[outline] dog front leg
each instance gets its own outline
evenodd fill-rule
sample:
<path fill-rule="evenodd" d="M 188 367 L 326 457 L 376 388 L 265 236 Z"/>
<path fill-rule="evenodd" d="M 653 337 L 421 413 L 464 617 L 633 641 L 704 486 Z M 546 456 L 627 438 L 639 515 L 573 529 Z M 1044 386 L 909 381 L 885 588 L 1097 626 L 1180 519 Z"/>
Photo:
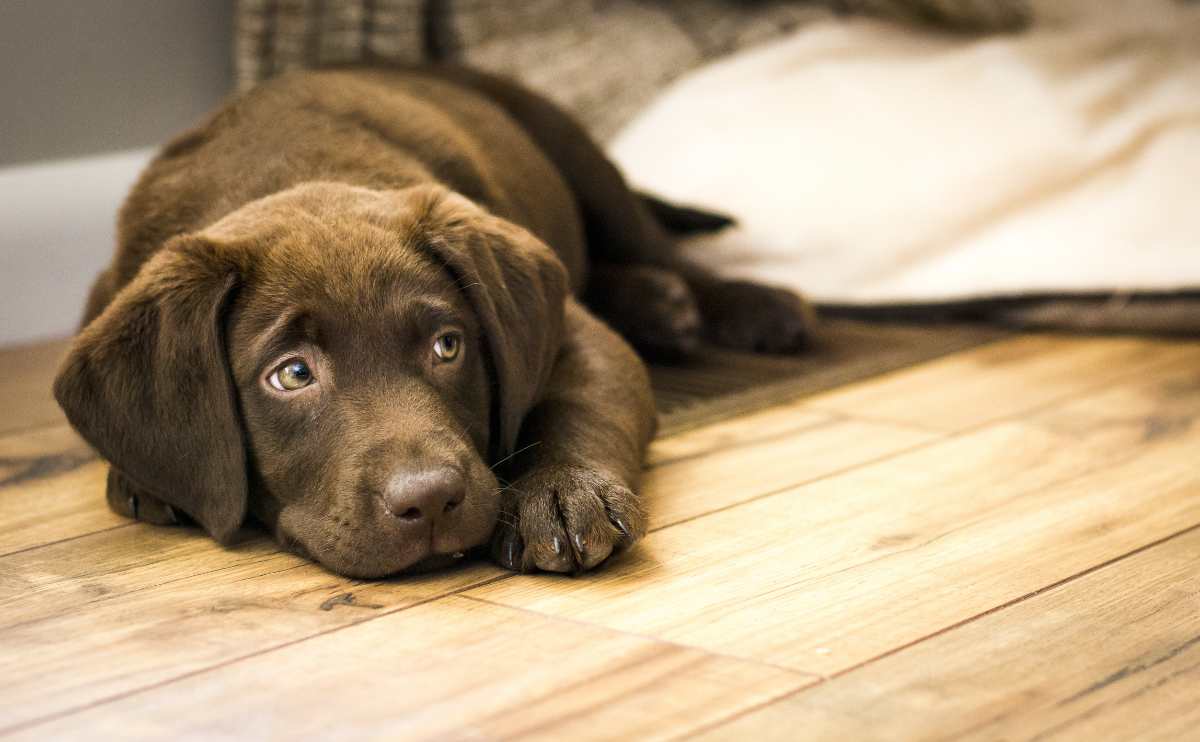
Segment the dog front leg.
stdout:
<path fill-rule="evenodd" d="M 564 341 L 544 397 L 525 419 L 513 468 L 520 473 L 505 491 L 504 509 L 492 543 L 493 557 L 508 569 L 579 573 L 604 561 L 611 553 L 628 547 L 644 534 L 646 518 L 636 490 L 646 447 L 654 433 L 656 417 L 648 376 L 642 362 L 623 340 L 573 300 L 567 300 Z"/>

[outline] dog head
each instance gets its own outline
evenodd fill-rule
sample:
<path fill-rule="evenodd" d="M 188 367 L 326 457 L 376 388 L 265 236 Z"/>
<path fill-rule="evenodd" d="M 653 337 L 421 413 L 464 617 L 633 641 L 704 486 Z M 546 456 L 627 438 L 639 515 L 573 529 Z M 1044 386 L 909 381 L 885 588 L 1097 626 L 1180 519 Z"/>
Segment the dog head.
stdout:
<path fill-rule="evenodd" d="M 566 272 L 548 247 L 528 233 L 440 187 L 424 186 L 396 191 L 374 191 L 337 184 L 312 183 L 248 204 L 201 232 L 173 238 L 77 337 L 55 381 L 55 395 L 74 426 L 131 484 L 190 515 L 218 540 L 227 541 L 251 511 L 286 544 L 341 573 L 365 577 L 388 575 L 435 555 L 457 553 L 487 540 L 500 508 L 497 480 L 488 466 L 513 452 L 522 419 L 539 398 L 560 345 Z"/>

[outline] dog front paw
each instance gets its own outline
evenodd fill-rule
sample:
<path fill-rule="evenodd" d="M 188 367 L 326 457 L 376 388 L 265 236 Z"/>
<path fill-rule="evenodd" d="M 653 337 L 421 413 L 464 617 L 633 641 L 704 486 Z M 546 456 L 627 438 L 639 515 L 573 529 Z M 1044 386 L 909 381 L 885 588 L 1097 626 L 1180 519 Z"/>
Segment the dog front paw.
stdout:
<path fill-rule="evenodd" d="M 803 349 L 812 338 L 816 325 L 816 314 L 809 304 L 796 294 L 788 290 L 744 281 L 722 281 L 704 290 L 702 305 L 706 333 L 710 341 L 720 346 L 737 350 L 764 353 L 791 353 Z"/>
<path fill-rule="evenodd" d="M 501 566 L 515 571 L 530 571 L 537 569 L 550 572 L 577 573 L 597 566 L 615 552 L 629 547 L 645 533 L 646 521 L 635 494 L 621 482 L 597 470 L 578 466 L 542 466 L 534 469 L 508 488 L 509 496 L 492 541 L 492 555 Z"/>

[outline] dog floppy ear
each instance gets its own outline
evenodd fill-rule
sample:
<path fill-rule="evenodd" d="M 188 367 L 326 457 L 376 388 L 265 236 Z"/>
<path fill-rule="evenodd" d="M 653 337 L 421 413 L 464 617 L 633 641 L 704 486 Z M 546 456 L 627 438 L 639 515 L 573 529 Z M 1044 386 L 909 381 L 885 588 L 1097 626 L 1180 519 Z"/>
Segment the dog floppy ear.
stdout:
<path fill-rule="evenodd" d="M 566 269 L 552 250 L 527 230 L 492 215 L 461 196 L 440 189 L 430 195 L 424 233 L 413 235 L 449 270 L 472 305 L 482 325 L 497 386 L 495 393 L 499 440 L 493 443 L 496 455 L 507 456 L 514 450 L 522 421 L 542 395 L 562 343 L 564 304 L 569 290 Z"/>
<path fill-rule="evenodd" d="M 54 394 L 74 428 L 134 487 L 186 513 L 202 525 L 216 540 L 226 543 L 243 521 L 247 504 L 246 456 L 236 399 L 223 338 L 223 313 L 241 272 L 227 251 L 202 238 L 186 236 L 175 238 L 143 266 L 139 273 L 75 339 L 55 379 Z"/>

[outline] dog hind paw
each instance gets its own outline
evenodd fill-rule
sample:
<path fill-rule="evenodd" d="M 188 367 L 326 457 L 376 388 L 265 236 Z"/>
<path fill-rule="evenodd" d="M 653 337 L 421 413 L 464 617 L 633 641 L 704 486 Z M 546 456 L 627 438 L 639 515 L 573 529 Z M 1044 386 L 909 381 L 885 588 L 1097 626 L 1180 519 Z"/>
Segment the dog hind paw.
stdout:
<path fill-rule="evenodd" d="M 706 338 L 715 345 L 735 350 L 762 353 L 794 353 L 807 347 L 813 338 L 817 322 L 815 310 L 802 298 L 790 290 L 744 281 L 721 281 L 705 290 L 702 303 Z"/>
<path fill-rule="evenodd" d="M 642 354 L 658 360 L 678 360 L 693 355 L 699 348 L 702 337 L 702 322 L 699 307 L 686 281 L 678 274 L 670 270 L 649 266 L 624 266 L 615 268 L 602 268 L 595 271 L 589 291 L 589 304 L 620 334 Z"/>

